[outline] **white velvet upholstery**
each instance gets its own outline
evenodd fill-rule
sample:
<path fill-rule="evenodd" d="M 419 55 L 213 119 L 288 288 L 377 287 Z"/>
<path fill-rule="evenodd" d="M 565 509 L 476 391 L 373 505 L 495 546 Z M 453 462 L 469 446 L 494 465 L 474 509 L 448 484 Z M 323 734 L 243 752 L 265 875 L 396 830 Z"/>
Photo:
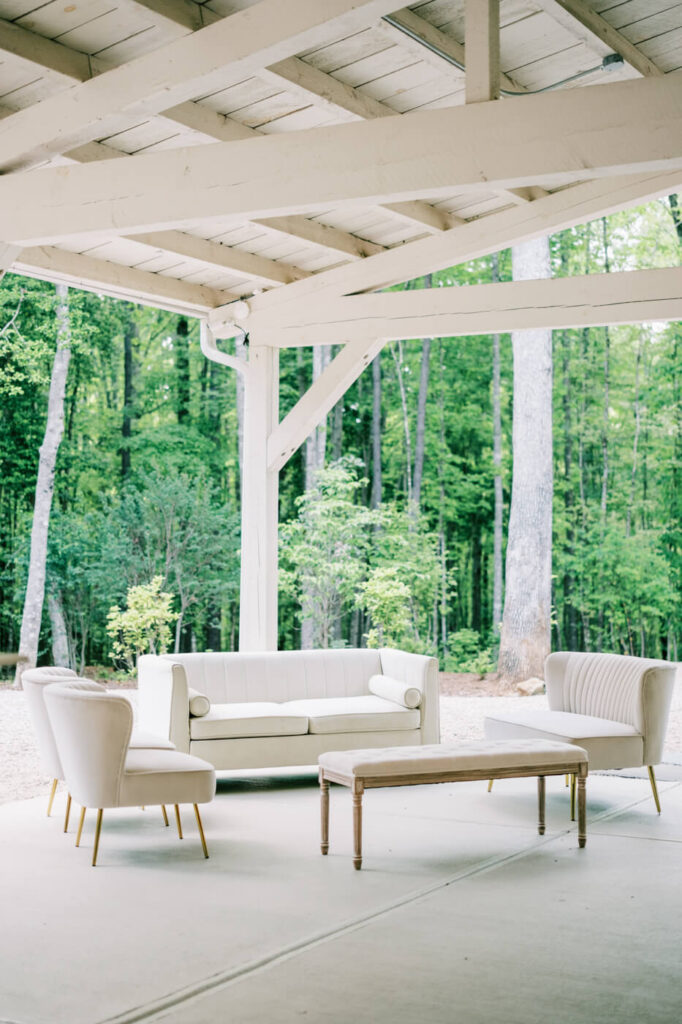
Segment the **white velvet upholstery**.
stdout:
<path fill-rule="evenodd" d="M 285 705 L 267 702 L 248 702 L 233 704 L 214 704 L 206 716 L 190 722 L 190 739 L 226 739 L 240 737 L 259 737 L 297 735 L 308 733 L 308 718 L 303 714 L 287 711 Z"/>
<path fill-rule="evenodd" d="M 371 693 L 375 695 L 398 704 L 409 709 L 414 709 L 420 706 L 422 698 L 422 692 L 416 687 L 407 686 L 403 683 L 388 676 L 382 675 L 375 675 L 370 678 L 368 686 Z"/>
<path fill-rule="evenodd" d="M 194 757 L 171 750 L 128 750 L 134 715 L 130 704 L 106 693 L 90 691 L 67 685 L 52 684 L 45 689 L 45 702 L 69 790 L 74 799 L 84 807 L 106 808 L 152 804 L 206 803 L 212 799 L 215 791 L 215 775 L 212 766 Z"/>
<path fill-rule="evenodd" d="M 579 762 L 587 762 L 587 753 L 579 748 L 551 741 L 526 740 L 496 742 L 489 739 L 464 743 L 435 744 L 418 747 L 355 750 L 343 752 L 329 752 L 321 755 L 318 762 L 321 766 L 360 778 L 364 776 L 399 775 L 412 777 L 430 773 L 480 770 L 493 772 L 499 769 L 508 768 L 560 765 L 564 764 L 568 755 Z"/>
<path fill-rule="evenodd" d="M 437 742 L 439 738 L 439 697 L 436 659 L 389 649 L 373 650 L 336 649 L 332 650 L 250 653 L 202 653 L 140 657 L 138 664 L 140 726 L 170 738 L 178 748 L 207 759 L 217 768 L 230 769 L 315 764 L 321 751 L 370 745 L 383 746 Z M 410 710 L 399 702 L 371 693 L 369 683 L 375 676 L 389 676 L 395 683 L 392 694 L 418 690 L 419 708 Z M 192 688 L 206 695 L 212 703 L 209 713 L 201 718 L 189 717 L 189 692 Z"/>
<path fill-rule="evenodd" d="M 307 716 L 309 722 L 308 731 L 312 734 L 324 734 L 405 730 L 415 730 L 419 728 L 420 720 L 419 710 L 409 710 L 393 702 L 374 695 L 346 698 L 333 698 L 291 701 L 282 706 L 289 711 Z"/>
<path fill-rule="evenodd" d="M 22 684 L 36 740 L 41 766 L 46 774 L 52 779 L 64 779 L 63 770 L 44 700 L 44 691 L 48 685 L 61 681 L 78 681 L 90 685 L 94 691 L 104 691 L 104 687 L 97 683 L 89 680 L 79 680 L 75 672 L 65 667 L 56 666 L 35 668 L 25 671 L 22 676 Z"/>
<path fill-rule="evenodd" d="M 202 717 L 208 714 L 211 708 L 211 703 L 208 697 L 194 689 L 188 688 L 189 706 L 189 712 L 192 717 Z"/>
<path fill-rule="evenodd" d="M 664 662 L 609 654 L 566 652 L 557 652 L 546 658 L 545 675 L 549 710 L 524 712 L 521 698 L 518 711 L 489 715 L 485 721 L 485 736 L 496 739 L 537 737 L 575 743 L 588 751 L 591 769 L 610 769 L 657 764 L 661 759 L 669 709 L 676 675 L 676 665 Z"/>

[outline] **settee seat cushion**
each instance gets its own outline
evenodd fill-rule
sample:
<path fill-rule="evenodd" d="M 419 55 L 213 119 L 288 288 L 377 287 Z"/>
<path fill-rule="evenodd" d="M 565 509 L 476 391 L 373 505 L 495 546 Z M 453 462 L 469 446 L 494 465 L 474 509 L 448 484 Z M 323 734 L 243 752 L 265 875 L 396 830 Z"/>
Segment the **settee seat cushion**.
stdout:
<path fill-rule="evenodd" d="M 616 768 L 625 765 L 638 765 L 643 763 L 643 737 L 633 726 L 608 719 L 562 711 L 541 710 L 537 711 L 506 712 L 487 716 L 484 725 L 485 736 L 490 739 L 542 739 L 575 744 L 588 751 L 590 770 Z"/>
<path fill-rule="evenodd" d="M 290 710 L 287 704 L 281 704 L 273 702 L 244 702 L 238 703 L 212 704 L 209 712 L 203 717 L 190 719 L 190 739 L 196 740 L 298 735 L 308 733 L 308 716 L 303 712 Z"/>
<path fill-rule="evenodd" d="M 363 732 L 415 730 L 420 728 L 420 711 L 404 708 L 391 701 L 372 695 L 351 697 L 295 700 L 280 705 L 290 713 L 305 715 L 309 721 L 309 733 L 314 734 L 329 734 Z"/>

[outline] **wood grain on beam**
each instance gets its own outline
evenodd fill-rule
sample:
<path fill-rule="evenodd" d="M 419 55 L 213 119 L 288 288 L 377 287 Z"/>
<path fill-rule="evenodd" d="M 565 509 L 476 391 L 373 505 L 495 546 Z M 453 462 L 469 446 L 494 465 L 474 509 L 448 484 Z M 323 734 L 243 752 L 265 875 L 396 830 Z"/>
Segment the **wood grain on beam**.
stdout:
<path fill-rule="evenodd" d="M 112 262 L 51 247 L 37 247 L 22 250 L 14 263 L 17 272 L 32 277 L 65 283 L 71 286 L 157 307 L 196 315 L 207 312 L 218 305 L 237 297 L 205 286 L 187 283 L 170 277 L 123 266 Z"/>
<path fill-rule="evenodd" d="M 362 264 L 352 264 L 322 272 L 309 281 L 301 282 L 253 298 L 248 302 L 253 314 L 248 326 L 273 328 L 290 318 L 295 305 L 311 301 L 326 301 L 337 296 L 370 291 L 399 283 L 430 272 L 435 272 L 499 251 L 516 243 L 559 231 L 677 191 L 682 185 L 682 173 L 625 177 L 612 180 L 587 182 L 524 205 L 507 209 L 450 231 L 424 238 L 366 259 Z M 231 317 L 222 310 L 215 310 L 210 319 L 216 325 Z"/>
<path fill-rule="evenodd" d="M 282 347 L 337 343 L 343 338 L 359 342 L 379 338 L 389 340 L 421 337 L 459 336 L 544 328 L 564 328 L 682 318 L 682 267 L 553 279 L 451 287 L 360 295 L 300 305 L 291 323 L 279 322 L 274 343 Z M 257 340 L 259 332 L 250 326 L 252 339 Z"/>
<path fill-rule="evenodd" d="M 498 99 L 500 95 L 500 41 L 499 0 L 466 0 L 465 11 L 465 36 L 466 70 L 465 99 L 466 103 L 476 103 Z"/>
<path fill-rule="evenodd" d="M 184 226 L 197 220 L 220 216 L 243 220 L 315 211 L 337 202 L 390 202 L 445 194 L 457 189 L 479 189 L 482 183 L 507 187 L 682 168 L 682 73 L 673 73 L 662 79 L 637 80 L 510 100 L 420 112 L 395 119 L 360 122 L 242 141 L 145 154 L 123 161 L 7 175 L 0 179 L 0 216 L 6 241 L 38 244 L 104 230 L 118 234 Z"/>

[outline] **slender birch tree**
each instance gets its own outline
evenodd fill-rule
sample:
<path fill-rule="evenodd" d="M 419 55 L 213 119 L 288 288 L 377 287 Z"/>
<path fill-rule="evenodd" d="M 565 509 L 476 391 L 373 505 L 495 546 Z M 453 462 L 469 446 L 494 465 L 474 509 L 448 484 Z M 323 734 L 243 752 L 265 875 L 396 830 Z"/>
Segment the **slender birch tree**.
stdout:
<path fill-rule="evenodd" d="M 553 464 L 552 435 L 552 330 L 529 330 L 512 332 L 514 378 L 513 393 L 513 474 L 506 561 L 506 588 L 498 666 L 503 679 L 513 683 L 533 675 L 542 677 L 545 657 L 550 650 Z M 512 251 L 513 280 L 547 278 L 551 276 L 548 238 L 540 238 L 516 246 Z"/>
<path fill-rule="evenodd" d="M 16 668 L 15 685 L 19 687 L 23 671 L 36 665 L 45 588 L 47 544 L 57 456 L 64 429 L 64 402 L 66 383 L 71 353 L 71 336 L 68 303 L 68 287 L 57 283 L 57 342 L 50 383 L 47 418 L 44 437 L 40 450 L 31 536 L 29 568 L 20 635 L 19 653 L 21 658 Z"/>

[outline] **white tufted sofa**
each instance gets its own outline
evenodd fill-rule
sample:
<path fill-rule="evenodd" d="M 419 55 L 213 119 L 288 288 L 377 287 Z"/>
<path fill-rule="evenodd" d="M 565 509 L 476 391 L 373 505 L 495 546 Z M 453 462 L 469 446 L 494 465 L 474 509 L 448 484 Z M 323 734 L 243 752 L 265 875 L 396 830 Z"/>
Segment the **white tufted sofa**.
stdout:
<path fill-rule="evenodd" d="M 169 738 L 180 751 L 191 753 L 224 770 L 314 764 L 324 751 L 440 742 L 438 668 L 436 659 L 395 650 L 336 649 L 328 650 L 252 653 L 199 653 L 140 657 L 138 662 L 139 726 Z"/>

